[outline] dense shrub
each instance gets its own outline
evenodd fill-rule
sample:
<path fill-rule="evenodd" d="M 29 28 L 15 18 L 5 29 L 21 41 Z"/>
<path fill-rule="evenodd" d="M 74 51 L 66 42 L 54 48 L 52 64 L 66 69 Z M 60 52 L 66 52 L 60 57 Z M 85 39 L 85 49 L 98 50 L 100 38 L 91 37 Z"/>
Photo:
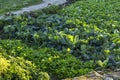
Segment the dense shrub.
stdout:
<path fill-rule="evenodd" d="M 49 7 L 42 9 L 43 12 L 47 14 L 55 14 L 60 12 L 61 8 L 61 6 L 51 5 L 50 3 Z"/>
<path fill-rule="evenodd" d="M 52 9 L 47 12 L 46 13 L 47 9 L 44 9 L 45 13 L 39 15 L 39 13 L 34 13 L 35 16 L 28 14 L 16 16 L 8 17 L 3 20 L 5 24 L 1 27 L 3 31 L 2 34 L 5 34 L 0 38 L 13 39 L 19 39 L 23 41 L 25 43 L 32 45 L 32 49 L 30 48 L 18 41 L 4 41 L 0 42 L 1 47 L 3 52 L 7 52 L 10 56 L 19 57 L 23 57 L 28 60 L 32 61 L 39 68 L 53 76 L 52 78 L 56 77 L 59 79 L 67 77 L 71 77 L 84 74 L 88 72 L 92 69 L 105 68 L 112 67 L 110 66 L 120 67 L 120 27 L 119 29 L 120 21 L 119 16 L 120 10 L 119 5 L 120 1 L 118 0 L 101 1 L 97 0 L 82 0 L 68 6 L 64 8 L 58 13 L 54 12 L 55 7 L 51 7 Z M 40 49 L 36 48 L 33 48 L 34 47 L 40 47 Z"/>
<path fill-rule="evenodd" d="M 102 62 L 106 61 L 108 63 L 111 58 L 111 55 L 113 60 L 118 61 L 119 61 L 119 54 L 116 54 L 115 51 L 120 49 L 119 48 L 119 34 L 120 36 L 119 27 L 119 18 L 118 20 L 119 14 L 118 15 L 119 9 L 116 5 L 120 2 L 116 3 L 113 1 L 103 2 L 102 1 L 100 5 L 96 0 L 93 4 L 93 1 L 80 1 L 78 2 L 73 4 L 67 7 L 62 10 L 60 15 L 56 14 L 52 15 L 42 14 L 41 15 L 37 17 L 33 17 L 29 15 L 25 16 L 17 16 L 5 19 L 6 24 L 3 29 L 6 34 L 7 34 L 7 38 L 15 38 L 24 40 L 26 42 L 31 42 L 37 44 L 38 46 L 45 47 L 55 48 L 58 50 L 63 50 L 69 48 L 70 48 L 70 53 L 83 60 L 95 60 L 97 64 L 97 61 L 102 60 Z M 110 7 L 108 3 L 110 3 L 113 2 L 115 3 L 111 5 Z M 110 10 L 108 9 L 112 9 L 113 6 L 114 10 Z M 103 7 L 97 7 L 101 5 Z M 103 10 L 102 12 L 101 14 L 101 10 Z M 117 63 L 113 63 L 111 64 L 115 64 Z"/>
<path fill-rule="evenodd" d="M 11 57 L 9 55 L 9 60 L 7 57 L 7 59 L 1 56 L 0 59 L 0 68 L 1 66 L 0 71 L 0 79 L 3 80 L 9 80 L 7 79 L 11 80 L 15 79 L 16 80 L 20 79 L 18 80 L 34 80 L 32 79 L 41 80 L 41 79 L 44 80 L 49 80 L 49 78 L 48 74 L 44 72 L 40 72 L 40 70 L 36 68 L 36 66 L 29 61 L 24 59 L 20 57 L 15 57 L 17 58 Z"/>
<path fill-rule="evenodd" d="M 7 70 L 10 65 L 9 61 L 4 58 L 1 56 L 0 57 L 0 79 L 2 74 L 7 72 Z"/>
<path fill-rule="evenodd" d="M 40 67 L 40 69 L 44 70 L 42 71 L 47 71 L 52 77 L 53 78 L 61 79 L 69 77 L 72 77 L 85 74 L 92 70 L 93 69 L 95 65 L 93 66 L 92 64 L 94 63 L 91 61 L 87 62 L 83 62 L 78 59 L 77 59 L 73 56 L 69 54 L 63 53 L 65 54 L 61 54 L 55 50 L 46 48 L 42 49 L 38 50 L 39 51 L 35 53 L 28 56 L 27 57 L 31 58 L 34 63 Z"/>
<path fill-rule="evenodd" d="M 69 16 L 69 20 L 66 21 L 69 27 L 69 25 L 74 25 L 74 28 L 70 28 L 68 29 L 72 31 L 70 32 L 76 32 L 72 35 L 79 35 L 79 38 L 75 45 L 75 46 L 73 49 L 73 54 L 78 57 L 79 55 L 80 57 L 81 58 L 85 60 L 94 59 L 95 59 L 96 62 L 98 59 L 98 63 L 100 66 L 99 61 L 99 60 L 103 63 L 101 64 L 111 65 L 109 66 L 114 65 L 118 63 L 116 62 L 119 62 L 118 56 L 119 58 L 120 56 L 118 53 L 116 56 L 116 52 L 113 51 L 117 50 L 119 53 L 119 46 L 120 48 L 119 41 L 120 34 L 119 30 L 120 24 L 118 16 L 119 17 L 120 17 L 119 14 L 120 11 L 118 6 L 119 6 L 120 1 L 116 0 L 112 1 L 113 0 L 107 1 L 103 1 L 89 0 L 85 0 L 87 1 L 82 1 L 76 2 L 76 3 L 69 6 L 63 9 L 62 12 L 64 15 Z M 92 56 L 91 54 L 92 52 Z"/>
<path fill-rule="evenodd" d="M 13 56 L 9 59 L 13 61 L 14 62 L 10 64 L 11 68 L 10 70 L 14 69 L 17 71 L 13 71 L 19 76 L 15 77 L 18 78 L 20 75 L 23 79 L 24 76 L 21 76 L 21 74 L 17 72 L 21 72 L 24 73 L 25 70 L 25 73 L 27 69 L 31 69 L 32 70 L 28 70 L 26 75 L 30 75 L 30 72 L 33 76 L 32 77 L 36 76 L 36 78 L 42 77 L 41 76 L 41 75 L 45 74 L 41 72 L 39 77 L 39 74 L 34 74 L 40 71 L 48 72 L 51 76 L 51 78 L 57 77 L 55 78 L 60 79 L 61 79 L 69 77 L 72 77 L 85 74 L 92 70 L 93 69 L 95 65 L 91 65 L 93 64 L 93 61 L 87 62 L 79 61 L 81 60 L 77 59 L 73 56 L 67 53 L 70 52 L 65 50 L 62 54 L 54 49 L 45 48 L 35 49 L 31 48 L 24 44 L 19 40 L 1 40 L 0 46 L 2 50 L 1 49 L 2 54 L 3 55 L 7 58 L 10 58 L 8 57 Z M 29 64 L 26 63 L 30 63 L 31 60 L 35 64 L 33 67 L 32 63 L 29 67 Z M 21 70 L 22 71 L 18 71 L 20 70 L 15 68 L 17 68 L 17 65 Z M 37 68 L 37 70 L 34 70 L 34 67 Z M 33 71 L 33 73 L 31 72 L 28 71 Z M 6 51 L 7 53 L 7 54 L 5 53 Z M 24 57 L 26 59 L 23 59 Z M 25 66 L 25 67 L 23 66 L 24 64 Z M 17 58 L 12 58 L 15 57 Z M 13 53 L 14 51 L 14 55 Z M 21 58 L 22 56 L 23 58 Z M 28 60 L 30 61 L 27 61 Z M 44 79 L 44 76 L 43 77 Z"/>

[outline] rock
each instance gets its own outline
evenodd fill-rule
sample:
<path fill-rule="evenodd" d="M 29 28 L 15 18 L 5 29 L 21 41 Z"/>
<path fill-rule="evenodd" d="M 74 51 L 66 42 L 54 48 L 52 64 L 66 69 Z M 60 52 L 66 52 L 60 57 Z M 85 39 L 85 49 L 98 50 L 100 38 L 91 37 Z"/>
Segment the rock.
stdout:
<path fill-rule="evenodd" d="M 103 78 L 103 76 L 97 72 L 95 70 L 94 73 L 97 77 L 99 77 Z"/>
<path fill-rule="evenodd" d="M 71 80 L 86 80 L 87 78 L 83 76 L 79 77 L 76 77 Z"/>
<path fill-rule="evenodd" d="M 109 77 L 105 77 L 104 80 L 115 80 L 113 78 Z"/>
<path fill-rule="evenodd" d="M 112 80 L 120 80 L 120 72 L 118 71 L 119 72 L 115 72 L 109 73 L 104 75 L 104 77 L 109 77 L 114 79 Z"/>
<path fill-rule="evenodd" d="M 115 69 L 114 72 L 120 72 L 120 69 Z"/>
<path fill-rule="evenodd" d="M 120 72 L 115 72 L 113 75 L 114 79 L 116 80 L 120 80 Z"/>
<path fill-rule="evenodd" d="M 71 79 L 64 79 L 67 80 L 120 80 L 120 69 L 117 69 L 113 71 L 114 70 L 107 69 L 105 70 L 99 71 L 95 71 L 91 72 L 88 74 L 83 76 L 77 77 L 75 77 Z"/>

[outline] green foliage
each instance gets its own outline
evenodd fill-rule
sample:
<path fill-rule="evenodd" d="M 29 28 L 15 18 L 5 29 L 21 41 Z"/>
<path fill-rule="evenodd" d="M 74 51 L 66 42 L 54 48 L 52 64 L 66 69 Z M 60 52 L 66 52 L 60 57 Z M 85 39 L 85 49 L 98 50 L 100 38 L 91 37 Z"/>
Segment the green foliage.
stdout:
<path fill-rule="evenodd" d="M 4 31 L 7 36 L 7 38 L 14 38 L 21 39 L 26 42 L 31 42 L 36 44 L 41 47 L 46 47 L 55 48 L 58 50 L 63 50 L 69 48 L 70 48 L 70 53 L 83 60 L 95 60 L 97 65 L 97 61 L 101 60 L 103 61 L 107 59 L 111 56 L 115 56 L 114 60 L 119 61 L 119 54 L 116 54 L 115 50 L 119 48 L 119 34 L 120 36 L 119 27 L 119 7 L 119 1 L 115 0 L 117 1 L 117 3 L 113 1 L 103 2 L 99 3 L 95 1 L 93 4 L 93 1 L 87 0 L 85 1 L 80 1 L 73 4 L 63 9 L 59 15 L 57 14 L 49 15 L 51 14 L 42 14 L 38 17 L 34 17 L 30 15 L 14 16 L 5 20 L 6 24 L 3 28 Z M 110 3 L 114 2 L 114 4 Z M 103 6 L 101 7 L 98 6 Z"/>
<path fill-rule="evenodd" d="M 49 80 L 49 77 L 47 73 L 43 72 L 41 72 L 39 73 L 39 69 L 37 69 L 37 67 L 31 62 L 20 57 L 16 57 L 16 58 L 8 56 L 10 57 L 6 59 L 7 58 L 1 57 L 0 58 L 0 68 L 1 66 L 0 71 L 0 79 L 3 80 L 9 80 L 7 79 L 11 80 L 15 79 L 16 80 L 20 79 L 18 80 L 31 80 L 35 79 L 39 80 L 40 79 L 45 80 Z M 39 74 L 37 74 L 38 72 Z"/>
<path fill-rule="evenodd" d="M 1 75 L 4 73 L 2 72 L 6 73 L 8 68 L 10 65 L 9 61 L 4 58 L 1 56 L 0 57 L 0 75 Z M 1 79 L 1 76 L 0 77 Z"/>
<path fill-rule="evenodd" d="M 0 20 L 0 29 L 2 29 L 3 25 L 4 25 L 3 20 Z"/>
<path fill-rule="evenodd" d="M 44 71 L 46 71 L 50 74 L 52 75 L 50 76 L 57 77 L 58 79 L 62 79 L 68 77 L 72 77 L 85 74 L 92 70 L 94 66 L 93 65 L 91 66 L 89 65 L 94 63 L 92 62 L 88 62 L 91 64 L 87 64 L 87 62 L 83 62 L 78 59 L 77 59 L 73 56 L 69 54 L 61 54 L 58 52 L 52 49 L 45 48 L 43 49 L 39 49 L 39 51 L 35 53 L 35 52 L 34 50 L 34 54 L 32 54 L 28 56 L 27 57 L 31 59 L 32 59 L 33 62 L 37 64 L 35 65 L 38 65 L 40 68 L 41 69 Z"/>
<path fill-rule="evenodd" d="M 8 76 L 7 75 L 3 78 L 12 79 L 13 79 L 16 78 L 14 79 L 27 80 L 32 78 L 31 74 L 32 76 L 34 74 L 33 70 L 34 72 L 35 67 L 30 61 L 26 61 L 22 58 L 19 57 L 15 58 L 10 58 L 10 64 L 11 64 L 8 70 L 8 74 L 7 72 Z"/>
<path fill-rule="evenodd" d="M 21 44 L 23 43 L 19 40 L 12 40 L 14 41 L 10 40 L 0 40 L 0 44 L 1 52 L 5 52 L 9 55 L 4 54 L 4 56 L 10 56 L 8 55 L 16 57 L 18 56 L 22 56 L 21 57 L 25 55 L 27 51 L 26 45 L 25 44 Z M 28 49 L 28 51 L 29 51 L 29 50 Z"/>
<path fill-rule="evenodd" d="M 49 73 L 44 72 L 40 72 L 38 77 L 37 80 L 50 80 L 50 78 L 48 74 Z"/>
<path fill-rule="evenodd" d="M 10 69 L 11 70 L 13 69 L 16 76 L 16 78 L 20 78 L 18 77 L 21 76 L 21 78 L 26 78 L 20 74 L 22 73 L 25 75 L 27 75 L 31 77 L 31 78 L 36 76 L 36 78 L 41 79 L 49 80 L 49 78 L 45 72 L 49 73 L 51 76 L 56 77 L 59 79 L 63 79 L 64 78 L 77 76 L 85 74 L 92 70 L 95 65 L 90 65 L 93 64 L 93 61 L 87 62 L 83 62 L 78 59 L 77 59 L 73 56 L 69 54 L 68 53 L 66 50 L 60 54 L 61 53 L 53 49 L 45 48 L 36 49 L 30 48 L 26 45 L 24 44 L 19 40 L 1 40 L 0 43 L 0 48 L 2 55 L 3 55 L 7 58 L 10 58 L 11 61 L 13 61 L 13 63 L 9 62 L 11 63 L 10 66 L 11 66 Z M 31 60 L 35 64 L 33 67 L 31 67 L 33 66 L 26 63 L 30 63 Z M 38 73 L 38 72 L 39 71 L 44 71 L 42 74 L 42 72 Z M 34 76 L 30 76 L 30 73 L 33 75 Z M 27 69 L 31 69 L 31 70 L 27 70 Z M 29 73 L 28 74 L 24 74 L 25 73 Z M 34 67 L 35 66 L 35 69 L 34 71 Z M 37 73 L 39 74 L 35 74 L 37 75 L 34 74 Z M 12 58 L 15 57 L 17 58 Z M 36 69 L 37 67 L 37 71 Z M 31 72 L 29 71 L 33 71 Z M 11 56 L 13 57 L 10 57 Z M 26 59 L 23 59 L 24 58 Z M 27 61 L 28 60 L 30 61 Z M 17 68 L 19 69 L 16 69 Z M 19 72 L 21 73 L 18 73 Z M 43 76 L 44 75 L 46 76 Z"/>
<path fill-rule="evenodd" d="M 49 14 L 55 14 L 60 12 L 61 8 L 60 6 L 52 5 L 50 3 L 49 7 L 42 9 L 43 12 Z"/>
<path fill-rule="evenodd" d="M 118 57 L 120 56 L 119 54 L 115 54 L 117 53 L 113 51 L 116 50 L 118 50 L 120 46 L 119 44 L 120 30 L 119 31 L 120 24 L 118 16 L 119 18 L 119 5 L 120 1 L 116 0 L 112 1 L 112 0 L 105 2 L 107 1 L 101 1 L 99 2 L 95 0 L 87 0 L 85 1 L 80 1 L 67 7 L 62 10 L 62 13 L 64 13 L 64 15 L 69 16 L 69 20 L 66 21 L 67 24 L 71 25 L 71 24 L 76 26 L 76 29 L 77 27 L 79 31 L 76 31 L 75 36 L 77 33 L 80 37 L 80 39 L 76 44 L 74 48 L 74 55 L 79 56 L 80 54 L 80 57 L 86 60 L 93 59 L 97 60 L 98 63 L 103 63 L 101 66 L 100 64 L 101 68 L 104 64 L 104 67 L 109 65 L 109 63 L 110 62 L 111 65 L 109 66 L 116 64 L 116 61 L 119 61 Z M 111 55 L 113 60 L 113 62 L 110 61 L 109 62 Z M 91 54 L 92 52 L 92 56 Z M 113 3 L 115 4 L 112 4 Z"/>
<path fill-rule="evenodd" d="M 31 13 L 26 14 L 17 16 L 13 16 L 5 18 L 3 22 L 5 23 L 1 28 L 2 32 L 5 36 L 1 35 L 3 39 L 17 39 L 21 40 L 25 43 L 30 44 L 31 48 L 23 44 L 19 41 L 1 40 L 0 45 L 1 52 L 5 52 L 5 53 L 1 53 L 6 57 L 10 57 L 8 56 L 17 57 L 22 57 L 27 60 L 31 61 L 36 65 L 38 69 L 40 69 L 45 72 L 48 72 L 52 78 L 56 77 L 60 79 L 68 77 L 72 77 L 85 74 L 93 69 L 103 68 L 107 68 L 113 66 L 120 67 L 120 26 L 119 11 L 120 13 L 119 7 L 120 1 L 118 0 L 101 1 L 97 0 L 82 0 L 68 6 L 64 8 L 60 11 L 55 11 L 56 7 L 54 6 L 53 6 L 49 8 L 51 10 L 44 9 L 42 14 L 42 11 L 40 11 L 41 16 L 40 14 L 39 16 L 39 12 Z M 32 48 L 35 47 L 40 47 L 40 49 L 38 48 Z M 8 53 L 8 55 L 4 54 Z M 44 73 L 40 73 L 38 74 L 42 74 Z M 6 70 L 6 67 L 5 69 L 2 70 Z M 39 76 L 42 78 L 44 77 Z"/>

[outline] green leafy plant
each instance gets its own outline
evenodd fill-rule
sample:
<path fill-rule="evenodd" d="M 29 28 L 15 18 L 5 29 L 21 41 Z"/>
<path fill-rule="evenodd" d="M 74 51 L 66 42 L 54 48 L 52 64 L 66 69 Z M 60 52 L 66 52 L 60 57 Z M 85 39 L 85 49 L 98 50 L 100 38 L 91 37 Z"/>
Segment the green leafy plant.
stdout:
<path fill-rule="evenodd" d="M 37 52 L 28 56 L 27 57 L 31 59 L 32 59 L 33 62 L 40 67 L 40 69 L 44 70 L 42 71 L 46 71 L 53 77 L 51 78 L 57 77 L 55 78 L 61 79 L 69 77 L 72 77 L 85 74 L 92 70 L 94 66 L 93 65 L 89 65 L 94 63 L 92 62 L 87 62 L 90 63 L 91 64 L 86 64 L 88 63 L 86 62 L 83 62 L 78 59 L 77 59 L 73 56 L 69 54 L 61 54 L 58 52 L 52 49 L 44 48 L 45 49 L 40 49 L 39 51 L 40 53 Z"/>
<path fill-rule="evenodd" d="M 0 73 L 0 79 L 11 79 L 9 80 L 17 79 L 21 80 L 36 79 L 49 80 L 49 75 L 47 73 L 43 72 L 42 72 L 38 74 L 35 74 L 39 72 L 37 71 L 39 71 L 34 64 L 31 64 L 33 63 L 20 57 L 15 57 L 17 58 L 11 57 L 9 55 L 9 59 L 3 58 L 5 57 L 0 57 L 0 61 L 1 59 L 0 64 L 0 68 L 1 66 Z"/>
<path fill-rule="evenodd" d="M 17 39 L 21 40 L 25 43 L 33 47 L 28 47 L 28 46 L 18 41 L 1 40 L 0 45 L 0 50 L 5 57 L 10 57 L 8 56 L 17 57 L 23 57 L 24 59 L 32 61 L 37 67 L 41 69 L 45 72 L 48 72 L 52 78 L 62 79 L 63 78 L 76 76 L 85 74 L 93 69 L 100 69 L 112 67 L 119 67 L 120 61 L 119 63 L 120 57 L 120 48 L 119 50 L 120 44 L 120 31 L 119 8 L 120 1 L 119 0 L 99 1 L 99 2 L 95 0 L 83 0 L 74 3 L 66 7 L 59 11 L 54 10 L 58 7 L 53 6 L 49 8 L 42 11 L 33 13 L 27 13 L 23 15 L 8 17 L 7 17 L 3 20 L 4 24 L 1 28 L 1 39 Z M 8 55 L 4 54 L 7 52 Z"/>

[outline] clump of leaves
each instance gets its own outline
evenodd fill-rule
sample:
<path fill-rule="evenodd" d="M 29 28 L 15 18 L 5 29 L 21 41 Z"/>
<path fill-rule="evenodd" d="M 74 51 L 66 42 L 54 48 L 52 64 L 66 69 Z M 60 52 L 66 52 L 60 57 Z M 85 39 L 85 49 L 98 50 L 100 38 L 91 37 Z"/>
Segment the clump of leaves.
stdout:
<path fill-rule="evenodd" d="M 37 68 L 33 63 L 20 57 L 15 57 L 17 58 L 11 57 L 9 55 L 9 60 L 7 57 L 7 59 L 3 57 L 0 57 L 0 68 L 1 66 L 0 71 L 0 79 L 11 79 L 9 80 L 14 79 L 26 80 L 31 79 L 38 79 L 49 80 L 49 75 L 48 74 L 44 72 L 40 72 L 39 68 L 38 70 Z"/>
<path fill-rule="evenodd" d="M 32 59 L 33 62 L 37 64 L 35 65 L 38 65 L 43 71 L 47 71 L 52 77 L 52 78 L 57 77 L 55 78 L 61 79 L 69 77 L 74 77 L 76 76 L 85 74 L 92 70 L 94 66 L 92 65 L 90 65 L 94 63 L 92 61 L 90 62 L 83 62 L 78 59 L 77 59 L 73 56 L 69 54 L 61 54 L 55 50 L 46 48 L 42 48 L 44 49 L 40 49 L 39 52 L 37 52 L 28 56 L 31 60 Z M 86 64 L 89 63 L 90 63 L 90 64 Z"/>
<path fill-rule="evenodd" d="M 4 29 L 4 34 L 6 34 L 7 38 L 21 39 L 23 41 L 27 43 L 31 43 L 33 46 L 33 43 L 37 44 L 37 46 L 42 47 L 46 47 L 53 48 L 60 51 L 62 54 L 66 49 L 69 53 L 73 54 L 69 56 L 69 57 L 73 55 L 76 57 L 76 59 L 73 58 L 74 62 L 78 63 L 81 65 L 82 62 L 87 62 L 91 61 L 91 64 L 88 64 L 93 66 L 105 68 L 111 66 L 117 66 L 119 63 L 120 57 L 119 53 L 120 41 L 120 31 L 119 24 L 120 26 L 119 17 L 120 17 L 119 12 L 119 5 L 120 1 L 117 0 L 101 1 L 99 3 L 95 0 L 86 0 L 82 1 L 79 1 L 64 8 L 59 13 L 55 14 L 46 14 L 38 15 L 34 17 L 30 15 L 23 16 L 13 16 L 15 17 L 5 19 L 6 24 L 3 29 Z M 41 67 L 44 70 L 50 71 L 52 75 L 54 72 L 62 76 L 57 76 L 61 78 L 65 77 L 60 74 L 66 74 L 64 71 L 66 69 L 71 72 L 71 73 L 72 74 L 66 76 L 73 76 L 73 74 L 72 73 L 77 73 L 74 68 L 82 68 L 81 66 L 77 66 L 79 67 L 69 65 L 69 64 L 72 61 L 68 59 L 70 58 L 64 57 L 66 58 L 64 61 L 63 57 L 67 55 L 65 54 L 58 55 L 61 56 L 61 59 L 55 58 L 56 64 L 53 63 L 54 57 L 52 53 L 56 53 L 57 52 L 51 52 L 51 54 L 46 55 L 42 54 L 42 50 L 38 51 L 33 51 L 33 49 L 26 49 L 30 51 L 29 52 L 25 51 L 21 51 L 25 58 L 30 60 L 34 60 L 35 64 L 39 64 L 40 63 L 38 60 L 42 61 L 40 55 L 48 58 L 43 58 L 43 62 L 42 62 L 45 66 Z M 57 63 L 61 64 L 64 63 L 65 69 L 62 67 L 63 65 L 60 65 L 60 70 L 56 69 Z M 53 7 L 53 11 L 51 8 L 50 12 L 54 12 L 55 7 Z M 44 50 L 43 48 L 43 53 L 48 53 L 50 50 L 44 52 L 45 48 Z M 84 68 L 79 74 L 84 73 Z M 54 70 L 52 69 L 54 64 L 55 67 Z M 46 66 L 51 66 L 49 68 L 47 67 L 46 69 Z M 46 64 L 44 64 L 44 59 L 45 61 Z M 49 62 L 50 60 L 51 64 L 47 62 Z M 71 66 L 69 67 L 69 69 L 67 65 Z M 17 48 L 14 49 L 17 51 Z M 30 55 L 28 56 L 30 57 L 26 56 L 25 55 Z M 73 72 L 72 70 L 71 67 L 73 68 Z M 33 56 L 33 52 L 35 53 Z M 78 62 L 79 58 L 80 62 Z M 87 65 L 86 63 L 84 66 Z M 27 52 L 26 54 L 24 53 Z M 89 70 L 85 71 L 86 72 Z"/>
<path fill-rule="evenodd" d="M 24 44 L 19 40 L 1 40 L 0 47 L 0 51 L 1 49 L 2 55 L 3 55 L 10 60 L 12 60 L 10 66 L 11 64 L 11 70 L 15 68 L 15 70 L 14 72 L 16 73 L 17 79 L 20 75 L 22 78 L 22 75 L 20 74 L 25 72 L 26 74 L 27 69 L 29 69 L 26 75 L 35 75 L 30 78 L 46 78 L 46 80 L 49 79 L 49 78 L 45 72 L 49 73 L 51 76 L 52 77 L 57 77 L 59 79 L 70 77 L 72 77 L 85 74 L 92 70 L 94 66 L 92 65 L 91 64 L 93 64 L 93 61 L 90 62 L 83 62 L 78 59 L 72 55 L 67 53 L 70 51 L 66 51 L 62 52 L 62 54 L 54 49 L 44 48 L 36 49 L 30 48 L 26 45 Z M 29 66 L 30 65 L 26 63 L 32 63 L 30 61 L 32 61 L 35 65 L 33 66 L 32 64 Z M 33 74 L 38 72 L 40 71 L 44 71 L 43 73 Z M 20 67 L 20 69 L 16 69 L 18 67 L 14 67 L 16 66 Z M 41 76 L 44 74 L 45 74 L 45 76 Z M 12 53 L 13 51 L 14 53 L 14 54 Z M 31 66 L 32 67 L 32 71 L 31 68 Z M 17 73 L 20 72 L 22 72 L 21 73 Z M 5 53 L 7 52 L 8 54 Z M 87 63 L 91 63 L 89 64 Z M 37 67 L 37 71 L 36 69 Z M 13 57 L 10 57 L 11 56 Z M 14 58 L 15 57 L 17 58 Z M 22 71 L 19 71 L 20 70 Z M 31 71 L 33 72 L 30 72 Z M 54 75 L 56 76 L 53 76 Z"/>

